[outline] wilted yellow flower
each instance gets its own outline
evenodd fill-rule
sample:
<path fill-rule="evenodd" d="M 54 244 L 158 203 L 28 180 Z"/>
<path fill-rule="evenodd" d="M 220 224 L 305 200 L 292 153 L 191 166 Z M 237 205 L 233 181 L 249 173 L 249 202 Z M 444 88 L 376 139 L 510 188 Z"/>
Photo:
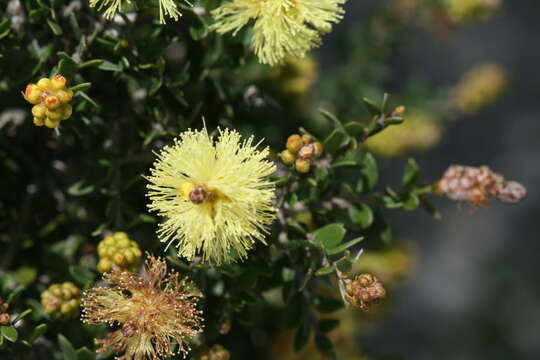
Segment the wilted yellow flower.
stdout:
<path fill-rule="evenodd" d="M 115 14 L 119 11 L 121 11 L 122 5 L 123 0 L 90 0 L 90 7 L 94 7 L 99 4 L 98 10 L 101 10 L 102 8 L 106 8 L 104 15 L 107 19 L 112 19 Z M 182 15 L 178 9 L 175 0 L 159 0 L 160 19 L 160 23 L 165 23 L 165 16 L 175 19 L 173 20 L 178 20 L 181 15 Z M 131 1 L 127 0 L 125 1 L 129 3 Z"/>
<path fill-rule="evenodd" d="M 222 34 L 232 31 L 234 35 L 252 20 L 254 21 L 252 42 L 256 53 L 261 63 L 273 65 L 281 63 L 288 54 L 297 57 L 303 57 L 308 50 L 321 44 L 320 33 L 326 33 L 331 31 L 332 23 L 337 23 L 342 18 L 343 10 L 341 6 L 347 0 L 231 0 L 211 12 L 217 22 L 210 28 Z"/>
<path fill-rule="evenodd" d="M 240 134 L 233 130 L 219 130 L 218 140 L 214 142 L 205 129 L 198 131 L 188 130 L 180 135 L 173 146 L 165 147 L 160 154 L 149 177 L 148 194 L 151 200 L 149 208 L 166 218 L 157 232 L 162 242 L 177 242 L 178 254 L 191 260 L 200 252 L 204 261 L 210 260 L 218 264 L 233 259 L 232 250 L 243 259 L 256 240 L 264 241 L 265 226 L 270 224 L 275 216 L 272 201 L 274 194 L 274 184 L 265 178 L 275 171 L 275 165 L 266 159 L 269 153 L 268 147 L 260 151 L 253 143 L 253 137 L 242 141 Z"/>
<path fill-rule="evenodd" d="M 464 74 L 457 85 L 454 90 L 454 101 L 457 107 L 463 112 L 472 114 L 476 113 L 485 107 L 497 101 L 506 89 L 508 80 L 507 72 L 503 66 L 496 64 L 485 63 L 475 66 Z"/>
<path fill-rule="evenodd" d="M 144 272 L 141 276 L 115 268 L 112 272 L 104 274 L 104 279 L 111 283 L 111 287 L 96 287 L 85 292 L 82 302 L 83 310 L 82 319 L 84 323 L 118 325 L 119 329 L 107 335 L 105 339 L 95 340 L 101 346 L 96 352 L 103 352 L 110 349 L 117 353 L 123 353 L 117 360 L 157 360 L 174 355 L 174 346 L 178 343 L 178 353 L 184 354 L 190 349 L 186 341 L 202 331 L 201 311 L 196 309 L 199 295 L 194 295 L 187 285 L 185 279 L 179 279 L 178 274 L 174 272 L 167 274 L 166 261 L 150 256 L 145 264 Z"/>

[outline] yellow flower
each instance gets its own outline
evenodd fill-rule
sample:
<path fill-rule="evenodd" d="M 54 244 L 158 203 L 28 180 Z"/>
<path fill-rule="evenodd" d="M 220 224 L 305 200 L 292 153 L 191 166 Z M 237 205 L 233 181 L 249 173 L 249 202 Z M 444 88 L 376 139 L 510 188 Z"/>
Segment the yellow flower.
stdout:
<path fill-rule="evenodd" d="M 125 353 L 116 360 L 157 360 L 171 356 L 175 353 L 174 346 L 178 343 L 178 352 L 184 354 L 190 349 L 186 341 L 202 331 L 201 311 L 196 308 L 199 296 L 192 294 L 184 279 L 178 279 L 178 273 L 173 272 L 167 275 L 166 261 L 149 256 L 142 276 L 122 271 L 118 268 L 104 275 L 104 279 L 111 283 L 111 287 L 96 287 L 85 292 L 82 302 L 83 310 L 82 319 L 84 323 L 118 325 L 119 329 L 108 334 L 105 339 L 95 340 L 100 346 L 97 353 L 110 349 L 117 353 Z"/>
<path fill-rule="evenodd" d="M 210 28 L 222 34 L 232 31 L 234 35 L 252 20 L 254 20 L 252 43 L 255 51 L 261 63 L 275 65 L 283 62 L 286 56 L 303 57 L 308 50 L 321 44 L 320 33 L 331 32 L 332 24 L 339 22 L 344 11 L 340 6 L 347 0 L 233 0 L 212 11 L 216 23 Z"/>
<path fill-rule="evenodd" d="M 265 227 L 271 223 L 275 215 L 272 200 L 274 196 L 274 184 L 265 178 L 275 171 L 275 165 L 266 159 L 269 153 L 268 147 L 259 152 L 253 142 L 253 137 L 242 141 L 240 134 L 233 130 L 218 130 L 218 139 L 214 142 L 205 129 L 198 131 L 188 130 L 180 135 L 173 146 L 164 147 L 149 176 L 148 195 L 151 200 L 150 209 L 167 219 L 161 225 L 158 234 L 162 242 L 176 242 L 179 255 L 191 260 L 200 252 L 204 261 L 210 260 L 218 264 L 224 261 L 232 261 L 234 252 L 243 259 L 256 240 L 264 242 Z"/>
<path fill-rule="evenodd" d="M 102 8 L 106 8 L 104 15 L 109 20 L 113 18 L 117 11 L 121 11 L 122 5 L 123 0 L 90 0 L 90 7 L 94 7 L 99 4 L 98 10 L 101 10 Z M 181 15 L 182 15 L 178 9 L 175 0 L 159 0 L 160 23 L 165 24 L 165 16 L 178 20 Z M 131 1 L 127 0 L 128 4 Z"/>

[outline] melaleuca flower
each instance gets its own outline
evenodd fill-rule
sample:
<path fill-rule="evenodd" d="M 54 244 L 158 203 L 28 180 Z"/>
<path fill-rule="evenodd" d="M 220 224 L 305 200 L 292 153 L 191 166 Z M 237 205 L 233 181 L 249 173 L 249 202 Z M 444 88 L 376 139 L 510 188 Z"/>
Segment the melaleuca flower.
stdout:
<path fill-rule="evenodd" d="M 261 63 L 273 65 L 282 63 L 286 56 L 303 57 L 308 50 L 321 44 L 320 33 L 330 32 L 333 23 L 339 22 L 344 11 L 341 6 L 347 0 L 231 0 L 211 12 L 217 22 L 210 28 L 222 34 L 232 31 L 234 35 L 252 20 L 254 21 L 252 43 L 255 51 Z"/>
<path fill-rule="evenodd" d="M 524 186 L 514 181 L 506 181 L 503 176 L 492 171 L 487 166 L 475 167 L 469 167 L 454 165 L 448 168 L 441 179 L 434 184 L 434 192 L 438 194 L 445 195 L 453 200 L 470 202 L 474 206 L 487 205 L 489 198 L 497 198 L 504 202 L 515 203 L 525 198 L 526 194 L 526 190 Z"/>
<path fill-rule="evenodd" d="M 275 171 L 275 165 L 266 159 L 269 153 L 268 147 L 259 152 L 252 138 L 241 141 L 241 135 L 233 130 L 218 130 L 219 136 L 215 143 L 204 128 L 200 131 L 188 130 L 180 135 L 173 146 L 165 147 L 160 154 L 151 172 L 148 196 L 151 200 L 149 208 L 167 219 L 160 225 L 158 235 L 163 242 L 176 242 L 179 254 L 190 260 L 200 253 L 204 261 L 209 260 L 219 264 L 224 261 L 233 261 L 233 251 L 243 259 L 256 240 L 264 241 L 265 227 L 271 223 L 275 216 L 272 204 L 275 185 L 265 178 Z"/>
<path fill-rule="evenodd" d="M 104 15 L 108 20 L 112 19 L 117 12 L 121 11 L 122 5 L 123 0 L 90 0 L 90 7 L 94 7 L 99 4 L 98 9 L 99 10 L 103 9 L 101 8 L 106 8 Z M 182 15 L 178 9 L 175 0 L 159 0 L 160 23 L 165 23 L 165 17 L 173 18 L 174 20 L 178 20 L 181 15 Z M 125 1 L 129 3 L 129 0 Z"/>
<path fill-rule="evenodd" d="M 157 360 L 174 355 L 175 344 L 178 344 L 178 353 L 186 354 L 190 346 L 185 342 L 201 332 L 202 324 L 201 311 L 196 308 L 199 296 L 193 293 L 184 279 L 179 279 L 178 274 L 174 272 L 167 274 L 166 261 L 149 256 L 142 276 L 129 272 L 124 272 L 117 268 L 103 276 L 105 280 L 111 283 L 111 287 L 96 287 L 85 292 L 82 301 L 83 312 L 82 321 L 89 324 L 102 324 L 117 325 L 119 329 L 108 334 L 105 339 L 95 339 L 100 346 L 97 353 L 112 350 L 116 353 L 124 353 L 118 360 Z"/>

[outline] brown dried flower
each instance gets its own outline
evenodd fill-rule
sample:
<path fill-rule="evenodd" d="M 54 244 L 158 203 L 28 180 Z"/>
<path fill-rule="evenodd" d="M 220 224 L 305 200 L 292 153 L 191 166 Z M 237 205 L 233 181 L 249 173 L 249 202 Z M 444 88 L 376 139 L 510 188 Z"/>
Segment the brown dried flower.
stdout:
<path fill-rule="evenodd" d="M 386 291 L 381 281 L 373 275 L 369 274 L 362 274 L 357 276 L 354 280 L 348 281 L 345 287 L 346 291 L 345 298 L 351 305 L 358 307 L 364 311 L 368 311 L 375 305 L 379 304 L 386 295 Z"/>
<path fill-rule="evenodd" d="M 188 287 L 185 279 L 179 279 L 178 273 L 174 272 L 167 274 L 166 261 L 149 255 L 142 276 L 116 269 L 104 275 L 104 279 L 111 283 L 111 287 L 96 287 L 85 292 L 82 302 L 83 310 L 82 320 L 86 323 L 93 324 L 107 323 L 112 326 L 119 325 L 119 329 L 108 334 L 105 339 L 95 339 L 100 346 L 98 353 L 111 349 L 117 353 L 124 353 L 117 360 L 156 360 L 174 355 L 174 344 L 178 343 L 178 352 L 185 356 L 190 348 L 186 341 L 202 331 L 201 311 L 197 309 L 198 295 L 193 293 Z"/>
<path fill-rule="evenodd" d="M 492 171 L 487 166 L 475 167 L 469 167 L 457 165 L 453 165 L 448 168 L 441 179 L 434 184 L 434 192 L 438 194 L 448 196 L 450 199 L 460 201 L 468 201 L 474 206 L 482 206 L 487 205 L 489 198 L 497 198 L 504 202 L 516 203 L 526 197 L 526 190 L 524 186 L 514 181 L 506 181 L 503 176 Z"/>

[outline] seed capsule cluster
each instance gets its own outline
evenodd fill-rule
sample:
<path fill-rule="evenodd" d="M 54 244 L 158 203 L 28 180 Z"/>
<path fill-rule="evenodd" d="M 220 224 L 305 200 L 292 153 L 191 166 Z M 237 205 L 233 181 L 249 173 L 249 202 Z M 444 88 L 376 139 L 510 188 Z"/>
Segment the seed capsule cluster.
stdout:
<path fill-rule="evenodd" d="M 322 155 L 323 151 L 323 145 L 319 142 L 313 142 L 313 136 L 305 134 L 301 136 L 297 134 L 292 134 L 288 139 L 286 145 L 286 149 L 282 151 L 280 155 L 283 162 L 288 165 L 294 164 L 295 170 L 300 173 L 306 173 L 310 171 L 312 161 Z"/>
<path fill-rule="evenodd" d="M 381 281 L 373 275 L 369 274 L 361 274 L 351 281 L 349 280 L 346 285 L 346 291 L 345 298 L 352 306 L 358 307 L 364 311 L 369 311 L 375 305 L 380 304 L 386 295 L 386 291 Z"/>
<path fill-rule="evenodd" d="M 8 303 L 4 302 L 2 298 L 0 298 L 0 325 L 8 325 L 10 322 L 10 316 L 7 312 L 9 305 Z"/>
<path fill-rule="evenodd" d="M 105 237 L 98 245 L 98 254 L 100 259 L 97 265 L 97 270 L 102 273 L 110 272 L 115 267 L 132 272 L 136 272 L 138 269 L 140 264 L 142 253 L 138 245 L 135 241 L 129 239 L 126 233 L 122 232 L 117 232 L 110 236 Z"/>
<path fill-rule="evenodd" d="M 60 122 L 69 118 L 72 113 L 72 108 L 70 104 L 73 96 L 73 90 L 66 88 L 67 82 L 66 78 L 61 75 L 57 75 L 52 78 L 42 78 L 35 84 L 28 84 L 22 96 L 30 103 L 34 105 L 32 108 L 33 121 L 36 126 L 45 126 L 51 128 L 55 128 L 59 126 Z"/>
<path fill-rule="evenodd" d="M 76 317 L 78 315 L 80 302 L 80 289 L 71 282 L 65 282 L 61 284 L 53 284 L 45 291 L 41 293 L 41 303 L 46 313 L 56 319 L 67 319 Z"/>

